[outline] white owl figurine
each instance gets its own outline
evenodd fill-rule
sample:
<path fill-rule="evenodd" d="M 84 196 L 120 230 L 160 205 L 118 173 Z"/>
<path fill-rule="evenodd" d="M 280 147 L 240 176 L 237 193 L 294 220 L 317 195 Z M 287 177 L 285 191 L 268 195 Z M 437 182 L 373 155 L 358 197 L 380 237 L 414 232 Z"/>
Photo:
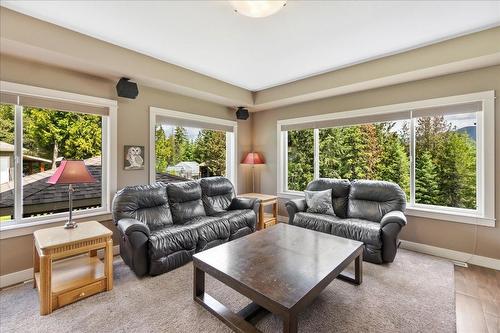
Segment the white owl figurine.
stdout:
<path fill-rule="evenodd" d="M 130 147 L 128 150 L 126 158 L 130 165 L 129 168 L 132 169 L 138 168 L 142 168 L 144 161 L 142 157 L 141 156 L 141 151 L 142 151 L 140 147 Z"/>

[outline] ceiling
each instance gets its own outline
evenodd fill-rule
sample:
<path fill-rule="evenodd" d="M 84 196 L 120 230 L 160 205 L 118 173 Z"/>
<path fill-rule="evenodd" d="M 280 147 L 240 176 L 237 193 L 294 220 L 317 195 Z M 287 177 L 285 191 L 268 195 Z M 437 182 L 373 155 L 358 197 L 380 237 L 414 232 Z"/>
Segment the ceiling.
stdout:
<path fill-rule="evenodd" d="M 257 91 L 372 59 L 381 57 L 494 26 L 500 25 L 500 1 L 490 1 L 290 1 L 278 14 L 265 18 L 250 18 L 236 14 L 227 1 L 11 1 L 1 0 L 1 5 L 11 9 L 114 44 L 172 63 L 252 91 Z"/>

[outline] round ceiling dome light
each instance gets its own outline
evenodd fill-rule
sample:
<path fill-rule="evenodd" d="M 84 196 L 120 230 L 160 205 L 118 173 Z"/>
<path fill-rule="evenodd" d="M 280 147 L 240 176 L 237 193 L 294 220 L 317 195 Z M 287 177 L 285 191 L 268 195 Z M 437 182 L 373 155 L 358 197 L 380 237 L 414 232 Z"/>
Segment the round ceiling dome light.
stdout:
<path fill-rule="evenodd" d="M 244 1 L 230 1 L 231 4 L 235 11 L 236 12 L 245 16 L 256 18 L 266 17 L 272 15 L 276 13 L 286 5 L 286 0 L 282 1 L 270 0 L 248 0 Z"/>

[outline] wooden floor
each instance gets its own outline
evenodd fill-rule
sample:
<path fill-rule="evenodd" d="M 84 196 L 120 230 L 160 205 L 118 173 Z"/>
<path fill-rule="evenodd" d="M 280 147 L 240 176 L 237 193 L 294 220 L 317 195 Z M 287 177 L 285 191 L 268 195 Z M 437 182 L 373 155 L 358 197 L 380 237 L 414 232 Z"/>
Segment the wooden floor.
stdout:
<path fill-rule="evenodd" d="M 500 333 L 500 272 L 491 269 L 470 265 L 466 268 L 455 266 L 456 319 L 457 319 L 457 332 L 460 333 Z"/>

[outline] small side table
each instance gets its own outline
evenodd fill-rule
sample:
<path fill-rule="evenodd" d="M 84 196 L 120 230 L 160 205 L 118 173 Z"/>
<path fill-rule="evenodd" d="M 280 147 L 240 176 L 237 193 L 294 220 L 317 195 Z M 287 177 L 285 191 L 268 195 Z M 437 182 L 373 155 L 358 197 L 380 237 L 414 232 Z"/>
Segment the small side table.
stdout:
<path fill-rule="evenodd" d="M 261 200 L 261 204 L 259 210 L 259 222 L 257 228 L 259 230 L 264 229 L 277 223 L 277 196 L 257 193 L 246 193 L 238 196 L 241 197 L 256 198 Z M 272 213 L 270 214 L 264 212 L 264 207 L 272 204 Z"/>
<path fill-rule="evenodd" d="M 113 253 L 112 232 L 97 221 L 79 223 L 77 228 L 65 230 L 63 226 L 38 230 L 34 232 L 34 288 L 38 288 L 40 304 L 40 315 L 48 315 L 54 310 L 74 302 L 103 291 L 110 291 L 113 287 Z M 97 256 L 97 249 L 104 249 L 104 264 Z"/>

